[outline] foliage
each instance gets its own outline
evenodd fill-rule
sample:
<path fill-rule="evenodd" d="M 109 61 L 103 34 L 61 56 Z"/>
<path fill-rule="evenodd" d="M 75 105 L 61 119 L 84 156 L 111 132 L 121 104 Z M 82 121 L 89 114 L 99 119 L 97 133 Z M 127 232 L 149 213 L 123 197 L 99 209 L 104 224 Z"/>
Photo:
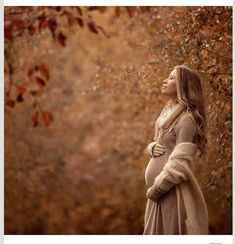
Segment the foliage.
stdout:
<path fill-rule="evenodd" d="M 66 46 L 67 36 L 62 29 L 65 28 L 72 28 L 72 26 L 77 25 L 81 30 L 86 26 L 91 33 L 100 34 L 99 29 L 108 39 L 109 36 L 100 25 L 96 24 L 89 12 L 97 10 L 101 13 L 105 13 L 108 7 L 107 6 L 95 7 L 97 6 L 85 7 L 74 6 L 66 7 L 61 6 L 49 7 L 42 6 L 34 7 L 28 6 L 30 7 L 6 7 L 4 14 L 4 31 L 6 70 L 9 76 L 9 87 L 6 93 L 6 106 L 13 108 L 16 102 L 23 102 L 25 92 L 29 90 L 29 93 L 34 97 L 34 101 L 32 105 L 33 109 L 31 115 L 34 126 L 37 126 L 39 122 L 39 116 L 41 116 L 43 123 L 47 126 L 52 122 L 53 117 L 50 111 L 43 111 L 38 100 L 38 95 L 43 89 L 49 80 L 49 69 L 48 65 L 44 63 L 40 64 L 34 64 L 32 68 L 29 68 L 27 72 L 29 78 L 17 83 L 13 78 L 14 72 L 17 68 L 17 64 L 14 62 L 17 49 L 14 44 L 17 42 L 24 42 L 28 36 L 40 35 L 40 34 L 48 29 L 54 42 L 59 44 L 63 47 Z M 142 6 L 136 7 L 124 6 L 130 18 L 132 18 L 137 11 L 146 12 L 149 8 Z M 113 8 L 116 16 L 120 16 L 121 7 L 117 6 Z M 37 73 L 35 79 L 31 79 L 32 73 Z M 35 89 L 33 89 L 34 81 L 39 86 Z M 15 89 L 15 97 L 13 97 L 12 92 L 13 86 Z M 38 76 L 38 73 L 41 73 L 42 77 Z"/>
<path fill-rule="evenodd" d="M 144 211 L 146 201 L 145 194 L 144 170 L 149 159 L 144 149 L 154 136 L 154 122 L 167 99 L 161 96 L 160 85 L 175 65 L 185 63 L 198 71 L 202 78 L 205 92 L 208 119 L 208 158 L 196 160 L 195 175 L 203 191 L 209 210 L 210 234 L 232 234 L 232 139 L 232 7 L 214 7 L 93 7 L 81 8 L 83 15 L 77 8 L 67 7 L 43 8 L 37 7 L 31 9 L 27 7 L 14 8 L 5 6 L 5 15 L 10 17 L 12 12 L 24 11 L 24 23 L 6 19 L 5 40 L 5 156 L 5 234 L 141 234 L 143 229 Z M 18 27 L 35 20 L 34 25 L 18 36 Z M 89 13 L 92 13 L 93 25 L 88 25 Z M 32 118 L 27 118 L 33 104 Z M 46 12 L 45 18 L 39 18 L 44 12 Z M 97 36 L 96 30 L 103 34 Z"/>

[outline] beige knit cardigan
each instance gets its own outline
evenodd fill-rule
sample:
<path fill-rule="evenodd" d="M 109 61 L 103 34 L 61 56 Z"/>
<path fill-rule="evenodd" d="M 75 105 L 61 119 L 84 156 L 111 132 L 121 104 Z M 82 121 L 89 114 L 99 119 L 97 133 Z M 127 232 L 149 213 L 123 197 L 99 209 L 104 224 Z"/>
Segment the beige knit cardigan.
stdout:
<path fill-rule="evenodd" d="M 171 187 L 176 186 L 177 204 L 179 205 L 180 198 L 180 194 L 182 196 L 185 208 L 186 215 L 186 219 L 183 218 L 183 216 L 179 216 L 181 224 L 184 220 L 185 222 L 186 230 L 188 235 L 198 234 L 201 235 L 208 235 L 208 212 L 206 204 L 200 187 L 191 170 L 194 162 L 194 156 L 196 152 L 197 145 L 191 142 L 182 142 L 177 144 L 171 154 L 161 173 L 156 177 L 153 185 L 148 189 L 147 193 L 147 197 L 154 201 L 158 201 L 158 200 L 162 195 L 167 193 Z"/>

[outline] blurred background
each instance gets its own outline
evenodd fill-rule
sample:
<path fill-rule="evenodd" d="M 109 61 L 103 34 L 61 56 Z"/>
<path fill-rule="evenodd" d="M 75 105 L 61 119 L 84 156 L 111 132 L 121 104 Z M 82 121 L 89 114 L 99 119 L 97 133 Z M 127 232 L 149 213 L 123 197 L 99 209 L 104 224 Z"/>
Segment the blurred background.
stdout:
<path fill-rule="evenodd" d="M 144 172 L 149 160 L 145 147 L 153 140 L 155 120 L 168 99 L 161 95 L 162 80 L 166 78 L 176 65 L 184 63 L 197 71 L 202 78 L 205 94 L 208 119 L 208 158 L 196 160 L 195 175 L 203 191 L 209 212 L 210 224 L 210 234 L 232 234 L 232 6 L 208 7 L 156 7 L 73 6 L 69 7 L 21 7 L 5 6 L 4 27 L 4 88 L 5 92 L 4 143 L 4 186 L 5 234 L 142 234 L 147 190 L 144 179 Z"/>

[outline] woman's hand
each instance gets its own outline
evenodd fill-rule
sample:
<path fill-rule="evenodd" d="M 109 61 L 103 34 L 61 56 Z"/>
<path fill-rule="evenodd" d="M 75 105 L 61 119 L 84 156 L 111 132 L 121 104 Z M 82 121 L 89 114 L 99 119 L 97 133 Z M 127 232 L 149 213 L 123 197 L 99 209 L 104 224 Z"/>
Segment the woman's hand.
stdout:
<path fill-rule="evenodd" d="M 154 185 L 152 186 L 147 189 L 146 196 L 148 198 L 155 202 L 156 202 L 165 194 L 167 193 L 165 191 L 161 189 L 154 186 Z"/>
<path fill-rule="evenodd" d="M 157 143 L 153 146 L 152 150 L 152 153 L 153 157 L 156 157 L 161 155 L 165 153 L 165 147 L 162 145 L 158 143 Z"/>
<path fill-rule="evenodd" d="M 155 141 L 150 143 L 149 143 L 147 147 L 147 151 L 151 158 L 152 157 L 156 157 L 161 155 L 165 153 L 165 148 L 164 146 L 160 144 Z"/>

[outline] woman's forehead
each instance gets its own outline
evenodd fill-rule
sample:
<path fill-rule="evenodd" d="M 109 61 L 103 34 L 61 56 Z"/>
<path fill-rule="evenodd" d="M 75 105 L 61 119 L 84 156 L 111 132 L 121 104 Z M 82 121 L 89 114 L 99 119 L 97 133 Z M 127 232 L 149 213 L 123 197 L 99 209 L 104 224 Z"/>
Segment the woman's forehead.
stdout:
<path fill-rule="evenodd" d="M 175 69 L 169 74 L 171 75 L 175 75 L 176 70 Z"/>

